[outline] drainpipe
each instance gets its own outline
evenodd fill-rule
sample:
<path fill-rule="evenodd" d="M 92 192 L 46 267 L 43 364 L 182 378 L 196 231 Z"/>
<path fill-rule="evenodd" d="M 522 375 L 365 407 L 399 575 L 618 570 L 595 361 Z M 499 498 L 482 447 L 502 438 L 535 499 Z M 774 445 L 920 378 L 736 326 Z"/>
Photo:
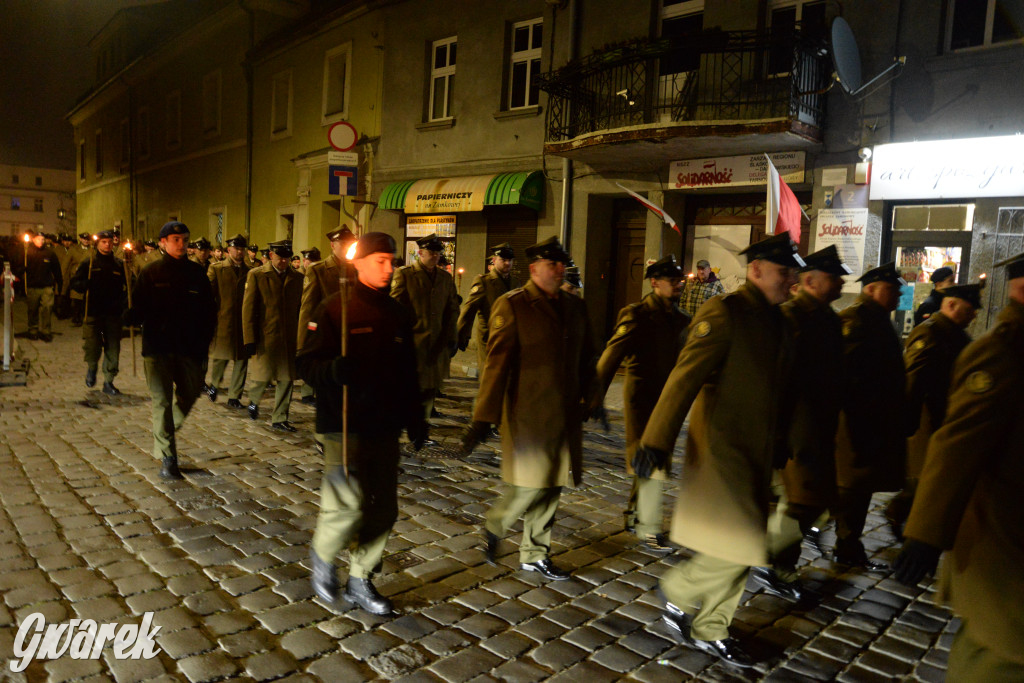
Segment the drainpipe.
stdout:
<path fill-rule="evenodd" d="M 568 158 L 563 158 L 562 167 L 562 192 L 561 199 L 562 203 L 561 230 L 560 240 L 566 250 L 570 252 L 572 209 L 573 161 Z M 577 0 L 569 0 L 568 11 L 569 32 L 567 61 L 571 61 L 576 58 L 578 46 L 578 25 Z"/>
<path fill-rule="evenodd" d="M 253 56 L 252 52 L 255 42 L 255 12 L 250 8 L 245 0 L 241 0 L 238 4 L 247 15 L 249 22 L 249 40 L 248 53 L 245 63 L 246 93 L 246 142 L 245 146 L 246 154 L 245 181 L 244 232 L 247 239 L 251 240 L 252 185 L 253 175 L 253 144 L 254 98 L 254 71 L 252 63 Z"/>

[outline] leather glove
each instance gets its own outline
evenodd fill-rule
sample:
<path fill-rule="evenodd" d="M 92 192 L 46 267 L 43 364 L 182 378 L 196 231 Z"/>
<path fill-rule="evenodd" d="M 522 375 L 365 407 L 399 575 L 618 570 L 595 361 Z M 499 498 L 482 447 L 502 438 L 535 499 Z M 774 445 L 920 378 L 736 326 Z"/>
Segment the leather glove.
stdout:
<path fill-rule="evenodd" d="M 490 431 L 490 422 L 474 421 L 464 434 L 462 441 L 462 448 L 464 456 L 470 454 L 477 445 L 486 441 Z"/>
<path fill-rule="evenodd" d="M 636 476 L 648 480 L 655 469 L 663 469 L 668 460 L 668 454 L 658 449 L 653 448 L 640 445 L 633 457 L 632 464 Z"/>
<path fill-rule="evenodd" d="M 931 545 L 917 540 L 908 538 L 901 553 L 896 559 L 894 565 L 895 577 L 899 582 L 909 586 L 915 586 L 923 579 L 925 575 L 933 573 L 937 566 L 942 550 Z"/>
<path fill-rule="evenodd" d="M 249 343 L 244 345 L 244 353 L 246 358 L 250 358 L 256 354 L 257 344 L 253 343 Z"/>
<path fill-rule="evenodd" d="M 428 438 L 428 423 L 424 420 L 420 420 L 407 427 L 407 434 L 415 452 L 419 452 L 425 444 Z"/>
<path fill-rule="evenodd" d="M 350 358 L 338 356 L 331 363 L 331 376 L 335 383 L 339 385 L 344 385 L 348 383 L 351 366 Z"/>

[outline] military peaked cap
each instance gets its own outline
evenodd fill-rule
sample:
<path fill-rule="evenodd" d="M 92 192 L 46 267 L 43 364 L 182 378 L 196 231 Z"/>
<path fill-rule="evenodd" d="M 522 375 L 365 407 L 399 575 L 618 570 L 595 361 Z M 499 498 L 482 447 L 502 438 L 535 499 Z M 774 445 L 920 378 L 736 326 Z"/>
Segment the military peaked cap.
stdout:
<path fill-rule="evenodd" d="M 300 251 L 301 255 L 311 261 L 318 261 L 322 258 L 319 250 L 316 246 L 308 249 Z"/>
<path fill-rule="evenodd" d="M 645 279 L 656 278 L 663 278 L 680 277 L 683 275 L 683 271 L 676 261 L 674 254 L 669 254 L 648 266 L 645 273 Z"/>
<path fill-rule="evenodd" d="M 583 286 L 580 272 L 577 266 L 567 267 L 564 280 L 576 288 L 582 289 Z"/>
<path fill-rule="evenodd" d="M 852 274 L 852 270 L 840 259 L 837 248 L 833 245 L 829 245 L 828 247 L 808 255 L 804 259 L 806 265 L 799 269 L 800 273 L 816 270 L 840 276 Z"/>
<path fill-rule="evenodd" d="M 179 221 L 169 221 L 163 225 L 159 233 L 159 239 L 163 239 L 174 234 L 189 234 L 189 229 L 185 224 Z"/>
<path fill-rule="evenodd" d="M 767 260 L 784 266 L 800 268 L 804 266 L 805 262 L 797 253 L 797 246 L 790 238 L 789 233 L 780 233 L 755 243 L 751 244 L 738 253 L 746 255 L 748 263 L 755 260 Z"/>
<path fill-rule="evenodd" d="M 257 244 L 256 243 L 252 243 L 247 245 L 247 251 L 255 253 L 259 253 L 259 248 Z"/>
<path fill-rule="evenodd" d="M 443 242 L 438 238 L 436 234 L 431 234 L 426 236 L 418 238 L 416 241 L 417 245 L 422 249 L 426 249 L 430 251 L 436 251 L 438 252 L 443 250 Z"/>
<path fill-rule="evenodd" d="M 77 235 L 81 239 L 90 239 L 91 235 L 87 232 L 82 232 Z"/>
<path fill-rule="evenodd" d="M 272 252 L 283 258 L 288 258 L 292 256 L 292 244 L 291 240 L 282 240 L 268 244 L 267 249 L 268 253 Z"/>
<path fill-rule="evenodd" d="M 150 239 L 144 241 L 144 246 L 148 246 L 154 248 L 158 248 L 158 244 L 154 240 Z"/>
<path fill-rule="evenodd" d="M 358 240 L 356 248 L 355 257 L 357 259 L 363 258 L 374 253 L 387 253 L 394 254 L 396 250 L 396 244 L 394 239 L 389 234 L 381 232 L 370 232 L 361 236 Z"/>
<path fill-rule="evenodd" d="M 979 283 L 960 285 L 953 285 L 946 288 L 941 291 L 943 298 L 950 297 L 958 298 L 967 302 L 976 308 L 982 308 L 981 297 L 981 291 L 985 285 L 984 280 Z"/>
<path fill-rule="evenodd" d="M 881 281 L 890 283 L 899 286 L 903 286 L 907 284 L 896 269 L 894 261 L 869 270 L 863 273 L 857 281 L 865 285 L 875 282 Z"/>
<path fill-rule="evenodd" d="M 337 240 L 350 241 L 357 239 L 354 233 L 346 225 L 342 225 L 332 231 L 327 233 L 326 236 L 332 242 Z"/>
<path fill-rule="evenodd" d="M 562 263 L 567 265 L 571 263 L 570 255 L 566 252 L 557 238 L 553 236 L 529 247 L 525 250 L 527 258 L 531 261 L 541 259 L 545 259 Z"/>
<path fill-rule="evenodd" d="M 1024 252 L 1021 253 L 994 264 L 995 267 L 1006 266 L 1006 275 L 1007 279 L 1014 279 L 1024 277 Z"/>
<path fill-rule="evenodd" d="M 494 246 L 490 249 L 490 253 L 503 259 L 508 260 L 512 259 L 514 256 L 514 251 L 510 243 L 505 243 Z"/>
<path fill-rule="evenodd" d="M 230 247 L 245 248 L 248 244 L 247 240 L 244 236 L 239 233 L 234 236 L 229 238 L 226 242 L 226 246 Z"/>
<path fill-rule="evenodd" d="M 203 250 L 207 250 L 211 249 L 211 244 L 205 237 L 201 237 L 200 239 L 195 242 L 195 248 Z"/>

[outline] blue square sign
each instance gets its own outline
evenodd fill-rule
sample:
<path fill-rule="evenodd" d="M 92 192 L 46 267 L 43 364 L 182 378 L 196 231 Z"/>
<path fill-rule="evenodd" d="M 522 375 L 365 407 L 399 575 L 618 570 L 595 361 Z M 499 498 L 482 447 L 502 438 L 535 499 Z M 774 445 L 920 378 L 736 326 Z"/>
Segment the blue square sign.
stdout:
<path fill-rule="evenodd" d="M 329 185 L 328 194 L 332 195 L 351 196 L 357 196 L 357 167 L 353 166 L 329 165 Z"/>

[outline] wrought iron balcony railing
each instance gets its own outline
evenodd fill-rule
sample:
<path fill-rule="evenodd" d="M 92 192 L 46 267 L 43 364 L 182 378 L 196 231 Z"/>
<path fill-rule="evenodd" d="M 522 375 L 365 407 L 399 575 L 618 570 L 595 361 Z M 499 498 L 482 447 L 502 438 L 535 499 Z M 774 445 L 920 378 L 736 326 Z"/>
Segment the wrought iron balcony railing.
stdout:
<path fill-rule="evenodd" d="M 819 129 L 823 124 L 825 95 L 831 72 L 831 63 L 823 46 L 804 37 L 800 32 L 775 35 L 769 33 L 709 31 L 687 39 L 638 40 L 595 53 L 541 76 L 540 87 L 550 95 L 547 111 L 547 142 L 561 142 L 594 132 L 663 123 L 697 122 L 709 124 L 750 123 L 786 119 Z"/>

